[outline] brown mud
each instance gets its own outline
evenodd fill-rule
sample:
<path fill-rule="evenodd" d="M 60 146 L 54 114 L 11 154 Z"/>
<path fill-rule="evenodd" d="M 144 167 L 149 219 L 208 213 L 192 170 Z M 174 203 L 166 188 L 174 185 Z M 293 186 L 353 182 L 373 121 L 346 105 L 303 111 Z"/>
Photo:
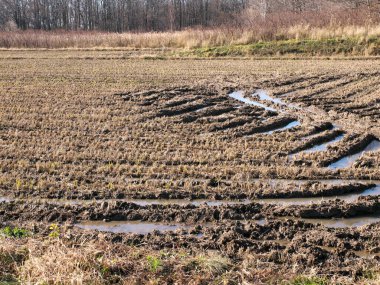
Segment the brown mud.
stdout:
<path fill-rule="evenodd" d="M 276 270 L 301 274 L 314 269 L 314 273 L 336 278 L 347 276 L 354 281 L 367 274 L 368 268 L 379 268 L 380 196 L 378 191 L 380 176 L 380 152 L 367 152 L 345 169 L 329 169 L 329 165 L 346 156 L 362 150 L 380 136 L 378 100 L 380 83 L 372 65 L 362 67 L 342 72 L 347 63 L 340 63 L 340 71 L 335 66 L 300 73 L 298 62 L 291 73 L 287 69 L 277 76 L 277 67 L 254 76 L 248 70 L 246 75 L 232 78 L 226 73 L 197 82 L 199 69 L 189 71 L 180 78 L 176 75 L 181 69 L 175 70 L 172 78 L 165 78 L 165 87 L 158 90 L 155 78 L 149 77 L 143 85 L 135 86 L 136 80 L 126 87 L 124 74 L 119 74 L 118 85 L 104 81 L 104 86 L 89 93 L 75 89 L 70 93 L 52 97 L 38 84 L 28 96 L 24 96 L 25 86 L 3 91 L 5 120 L 1 122 L 0 131 L 2 147 L 0 151 L 0 221 L 3 227 L 9 225 L 29 228 L 40 241 L 49 235 L 48 225 L 56 222 L 61 228 L 62 242 L 80 247 L 80 242 L 104 240 L 112 246 L 134 246 L 151 250 L 168 250 L 213 251 L 225 254 L 238 266 L 249 268 L 264 266 Z M 228 96 L 233 90 L 243 90 L 249 95 L 262 88 L 275 98 L 280 97 L 284 105 L 268 100 L 259 101 L 277 112 L 269 111 L 264 108 L 243 103 Z M 63 91 L 62 79 L 67 85 L 82 86 L 96 72 L 90 67 L 91 74 L 77 72 L 78 79 L 74 85 L 66 75 L 54 81 Z M 321 151 L 306 153 L 307 149 L 334 139 L 343 133 L 344 138 Z M 254 284 L 254 276 L 241 269 L 241 275 Z M 275 131 L 293 122 L 299 122 L 298 127 Z M 154 62 L 150 62 L 143 73 L 148 73 Z M 78 227 L 87 224 L 95 226 L 84 230 Z M 136 225 L 124 231 L 122 225 Z M 289 159 L 290 154 L 296 154 L 296 160 Z M 7 74 L 8 80 L 13 80 L 13 74 Z M 112 233 L 115 228 L 121 228 L 120 232 Z M 244 62 L 243 66 L 257 64 Z M 148 225 L 149 231 L 140 231 Z"/>

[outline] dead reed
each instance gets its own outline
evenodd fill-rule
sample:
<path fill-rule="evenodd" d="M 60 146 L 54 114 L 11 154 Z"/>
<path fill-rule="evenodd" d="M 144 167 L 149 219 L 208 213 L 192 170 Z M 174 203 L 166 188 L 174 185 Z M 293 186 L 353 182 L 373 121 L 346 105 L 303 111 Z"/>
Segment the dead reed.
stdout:
<path fill-rule="evenodd" d="M 29 48 L 62 49 L 103 48 L 160 49 L 186 49 L 234 45 L 244 45 L 256 43 L 261 41 L 301 39 L 307 39 L 320 40 L 332 38 L 339 39 L 355 38 L 361 41 L 367 41 L 368 39 L 380 36 L 380 25 L 350 26 L 331 25 L 324 27 L 313 27 L 309 25 L 298 25 L 278 30 L 272 30 L 265 33 L 256 29 L 243 29 L 231 28 L 209 29 L 190 29 L 182 31 L 168 32 L 127 33 L 81 32 L 55 31 L 54 32 L 36 31 L 30 30 L 26 31 L 0 32 L 0 48 Z"/>

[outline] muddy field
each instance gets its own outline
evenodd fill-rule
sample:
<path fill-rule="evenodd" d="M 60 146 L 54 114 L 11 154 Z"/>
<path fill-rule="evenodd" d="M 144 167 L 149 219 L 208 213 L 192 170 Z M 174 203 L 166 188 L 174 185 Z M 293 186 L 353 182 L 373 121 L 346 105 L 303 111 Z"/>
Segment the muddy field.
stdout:
<path fill-rule="evenodd" d="M 0 239 L 0 281 L 28 283 L 47 282 L 103 284 L 284 284 L 377 284 L 380 261 L 380 110 L 380 61 L 336 60 L 172 60 L 123 59 L 123 52 L 72 51 L 0 51 L 0 111 L 0 220 L 3 229 L 21 228 L 27 233 L 21 237 L 3 230 Z"/>

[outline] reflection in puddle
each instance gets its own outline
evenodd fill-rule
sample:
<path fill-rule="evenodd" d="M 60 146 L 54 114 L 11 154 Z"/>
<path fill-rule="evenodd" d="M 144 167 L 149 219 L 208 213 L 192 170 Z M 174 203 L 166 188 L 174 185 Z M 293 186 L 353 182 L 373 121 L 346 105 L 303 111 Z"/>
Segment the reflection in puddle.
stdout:
<path fill-rule="evenodd" d="M 303 152 L 308 153 L 316 152 L 321 151 L 326 151 L 329 145 L 331 145 L 340 141 L 344 138 L 344 135 L 340 135 L 332 140 L 322 144 L 318 145 L 315 146 L 309 149 L 303 151 Z"/>
<path fill-rule="evenodd" d="M 178 229 L 189 229 L 195 227 L 190 225 L 170 224 L 165 224 L 153 223 L 137 221 L 114 221 L 110 222 L 98 221 L 88 221 L 75 225 L 78 227 L 84 229 L 91 230 L 95 230 L 107 232 L 118 233 L 124 233 L 147 234 L 157 230 L 158 231 L 163 232 L 170 231 L 174 231 Z"/>
<path fill-rule="evenodd" d="M 266 91 L 262 89 L 258 89 L 260 90 L 256 90 L 256 92 L 251 96 L 258 96 L 260 100 L 269 101 L 270 101 L 277 104 L 282 105 L 288 105 L 281 100 L 282 99 L 274 98 L 268 95 Z"/>
<path fill-rule="evenodd" d="M 266 110 L 274 112 L 278 112 L 279 111 L 275 109 L 267 106 L 263 104 L 249 99 L 244 97 L 244 91 L 237 91 L 230 93 L 228 96 L 244 103 L 251 105 L 257 106 L 265 109 Z M 270 97 L 265 91 L 260 89 L 260 90 L 255 91 L 257 92 L 252 95 L 254 96 L 258 96 L 260 100 L 270 101 L 280 105 L 285 105 L 292 108 L 296 106 L 292 106 L 285 104 L 287 103 L 282 102 L 282 100 Z M 291 122 L 285 126 L 272 130 L 265 132 L 262 133 L 266 134 L 273 134 L 274 132 L 278 132 L 290 129 L 301 125 L 300 121 L 296 121 Z"/>
<path fill-rule="evenodd" d="M 262 203 L 282 205 L 302 205 L 315 204 L 320 203 L 324 201 L 339 199 L 346 202 L 352 202 L 356 200 L 360 197 L 369 196 L 376 196 L 380 195 L 380 184 L 378 184 L 374 187 L 366 190 L 361 193 L 347 194 L 339 196 L 323 197 L 316 197 L 300 198 L 278 199 L 279 198 L 273 199 L 265 199 L 257 200 L 256 202 Z"/>
<path fill-rule="evenodd" d="M 269 220 L 272 221 L 280 220 L 283 221 L 290 220 L 297 221 L 301 221 L 307 223 L 316 224 L 320 224 L 327 227 L 332 228 L 339 228 L 358 227 L 367 226 L 376 223 L 380 222 L 380 214 L 376 214 L 374 215 L 366 216 L 362 216 L 350 218 L 340 218 L 336 219 L 336 218 L 325 219 L 315 218 L 316 219 L 311 218 L 289 217 L 279 217 Z"/>
<path fill-rule="evenodd" d="M 173 224 L 157 223 L 137 221 L 112 221 L 108 222 L 102 221 L 85 221 L 81 223 L 75 225 L 81 229 L 90 230 L 96 230 L 104 232 L 119 233 L 128 233 L 141 234 L 145 235 L 157 231 L 162 232 L 175 231 L 179 229 L 188 230 L 194 229 L 198 225 L 180 224 Z M 213 224 L 208 222 L 200 224 L 202 228 L 209 228 L 213 226 L 218 226 L 218 224 Z M 260 225 L 265 225 L 267 221 L 264 219 L 259 220 L 254 220 L 252 221 Z M 204 236 L 204 234 L 198 231 L 192 235 L 196 237 L 200 238 Z"/>
<path fill-rule="evenodd" d="M 346 156 L 342 158 L 336 162 L 331 164 L 329 167 L 331 169 L 340 169 L 349 167 L 358 159 L 364 154 L 367 152 L 371 152 L 369 151 L 375 152 L 380 150 L 380 141 L 376 140 L 373 140 L 365 149 L 359 152 L 352 155 Z"/>
<path fill-rule="evenodd" d="M 200 206 L 204 205 L 209 206 L 235 205 L 242 204 L 247 204 L 251 202 L 248 200 L 212 200 L 198 199 L 194 200 L 182 199 L 111 199 L 89 200 L 51 199 L 14 199 L 21 201 L 35 201 L 49 203 L 54 203 L 64 205 L 68 205 L 93 204 L 95 205 L 104 202 L 110 203 L 115 202 L 119 202 L 132 203 L 142 207 L 154 205 L 172 205 L 185 206 L 189 205 Z M 3 199 L 2 201 L 0 197 L 0 202 L 5 201 L 11 201 Z"/>
<path fill-rule="evenodd" d="M 289 108 L 294 109 L 301 110 L 301 108 L 293 104 L 290 104 L 286 103 L 280 99 L 269 96 L 265 90 L 261 89 L 257 90 L 256 91 L 252 96 L 258 96 L 260 100 L 269 101 L 279 105 L 286 106 Z"/>
<path fill-rule="evenodd" d="M 331 219 L 300 219 L 303 220 L 303 221 L 316 224 L 317 223 L 321 224 L 327 227 L 334 228 L 358 227 L 369 225 L 375 223 L 380 222 L 380 215 L 376 215 L 378 216 L 358 217 L 353 218 Z"/>
<path fill-rule="evenodd" d="M 279 128 L 266 132 L 263 133 L 265 134 L 273 134 L 275 132 L 279 132 L 294 128 L 301 125 L 302 124 L 298 121 L 294 121 L 290 123 L 283 127 Z"/>
<path fill-rule="evenodd" d="M 229 94 L 229 97 L 233 98 L 247 104 L 256 106 L 262 108 L 263 108 L 266 110 L 274 112 L 277 112 L 277 110 L 260 103 L 249 99 L 244 97 L 244 92 L 242 91 L 236 91 Z"/>
<path fill-rule="evenodd" d="M 140 206 L 159 205 L 183 205 L 181 206 L 187 205 L 202 206 L 200 205 L 215 206 L 229 205 L 246 204 L 250 202 L 251 201 L 246 200 L 242 201 L 236 200 L 200 200 L 202 199 L 197 200 L 175 199 L 147 199 L 149 200 L 143 199 L 128 199 L 130 200 L 125 200 L 123 201 L 128 202 L 136 204 Z"/>
<path fill-rule="evenodd" d="M 302 187 L 306 187 L 306 184 L 315 183 L 321 183 L 332 186 L 335 185 L 346 185 L 355 183 L 370 184 L 376 184 L 376 186 L 368 189 L 360 193 L 355 193 L 336 196 L 314 197 L 292 198 L 275 198 L 232 200 L 222 200 L 200 199 L 191 200 L 187 199 L 105 199 L 93 200 L 47 199 L 32 198 L 26 199 L 11 199 L 4 197 L 0 197 L 0 202 L 21 201 L 27 201 L 45 203 L 54 203 L 62 205 L 99 204 L 103 202 L 112 203 L 121 202 L 132 203 L 141 206 L 141 207 L 155 205 L 173 205 L 184 206 L 188 205 L 201 206 L 203 205 L 213 207 L 211 206 L 246 205 L 252 203 L 277 204 L 282 205 L 305 205 L 315 203 L 320 203 L 324 201 L 339 199 L 348 202 L 352 202 L 363 196 L 380 196 L 380 181 L 362 180 L 342 180 L 336 179 L 316 181 L 298 180 L 268 179 L 270 180 L 257 180 L 263 188 L 265 183 L 267 182 L 269 187 L 275 189 L 286 184 L 294 186 L 294 190 L 302 190 Z"/>
<path fill-rule="evenodd" d="M 191 204 L 191 205 L 198 206 L 204 205 L 211 206 L 236 205 L 246 205 L 252 203 L 274 204 L 283 205 L 306 205 L 316 203 L 320 203 L 324 201 L 339 199 L 346 202 L 352 202 L 356 200 L 360 197 L 369 196 L 375 196 L 380 195 L 380 183 L 374 187 L 366 190 L 360 193 L 347 194 L 339 196 L 321 197 L 290 198 L 280 198 L 258 199 L 232 200 L 206 200 L 164 199 L 166 200 L 158 199 L 153 200 L 139 199 L 134 199 L 124 200 L 124 201 L 136 204 L 140 206 L 159 205 L 178 205 L 183 206 Z"/>
<path fill-rule="evenodd" d="M 276 204 L 287 205 L 305 205 L 315 203 L 320 203 L 324 201 L 339 199 L 348 202 L 352 202 L 356 200 L 360 197 L 367 196 L 375 196 L 380 195 L 380 184 L 378 184 L 374 187 L 366 190 L 360 193 L 347 194 L 339 196 L 323 197 L 316 197 L 294 198 L 282 198 L 260 199 L 231 200 L 197 200 L 175 199 L 133 199 L 123 200 L 123 201 L 132 203 L 136 204 L 140 206 L 159 205 L 177 205 L 182 206 L 189 205 L 199 206 L 203 205 L 212 206 L 235 205 L 246 205 L 252 203 Z"/>

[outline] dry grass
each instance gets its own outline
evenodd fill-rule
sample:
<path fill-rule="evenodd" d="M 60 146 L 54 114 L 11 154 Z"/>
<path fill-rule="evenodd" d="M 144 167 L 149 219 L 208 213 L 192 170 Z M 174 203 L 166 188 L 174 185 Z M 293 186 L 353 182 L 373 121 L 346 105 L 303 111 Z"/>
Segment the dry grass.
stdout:
<path fill-rule="evenodd" d="M 300 273 L 300 268 L 266 262 L 261 260 L 259 255 L 244 254 L 241 261 L 233 261 L 226 257 L 212 252 L 192 250 L 171 250 L 159 251 L 151 249 L 110 243 L 103 241 L 84 241 L 75 245 L 59 239 L 51 240 L 36 238 L 29 238 L 22 242 L 11 239 L 1 239 L 0 252 L 0 281 L 12 282 L 17 280 L 22 284 L 147 284 L 165 284 L 172 282 L 179 284 L 228 284 L 232 285 L 243 284 L 321 284 L 378 284 L 378 274 L 372 270 L 365 274 L 367 279 L 353 281 L 345 277 L 335 277 L 331 279 L 322 276 L 317 278 L 314 267 Z M 150 263 L 152 259 L 159 261 L 160 266 L 153 269 Z M 5 255 L 13 258 L 4 259 Z M 24 250 L 20 251 L 21 243 Z"/>
<path fill-rule="evenodd" d="M 88 32 L 46 32 L 40 31 L 0 32 L 0 47 L 9 48 L 104 48 L 188 48 L 225 45 L 235 41 L 239 41 L 242 35 L 232 30 L 186 30 L 177 32 L 147 33 L 128 33 L 118 34 L 114 33 Z"/>
<path fill-rule="evenodd" d="M 23 284 L 158 284 L 167 280 L 174 280 L 179 284 L 199 284 L 216 280 L 215 284 L 237 284 L 232 280 L 237 276 L 232 269 L 231 261 L 227 258 L 214 253 L 178 251 L 160 251 L 143 248 L 114 244 L 104 241 L 88 241 L 84 239 L 81 243 L 73 245 L 60 239 L 42 239 L 30 238 L 26 240 L 4 239 L 0 237 L 0 281 L 9 282 L 18 280 Z M 160 266 L 152 268 L 150 261 L 152 259 L 158 261 Z"/>
<path fill-rule="evenodd" d="M 364 41 L 370 38 L 379 37 L 380 35 L 380 25 L 358 26 L 353 25 L 349 26 L 332 26 L 320 28 L 316 27 L 312 27 L 309 25 L 298 25 L 291 27 L 287 30 L 287 34 L 289 38 L 300 39 L 312 39 L 316 40 L 329 39 L 337 39 L 356 38 L 360 39 Z"/>
<path fill-rule="evenodd" d="M 57 31 L 53 32 L 33 31 L 0 32 L 0 47 L 5 48 L 46 48 L 51 49 L 66 48 L 108 48 L 163 49 L 167 48 L 186 49 L 232 45 L 244 45 L 256 43 L 263 40 L 290 39 L 313 39 L 318 40 L 332 38 L 355 38 L 366 40 L 371 37 L 376 37 L 380 35 L 380 25 L 354 26 L 346 26 L 334 25 L 323 27 L 314 27 L 307 25 L 297 25 L 289 28 L 285 28 L 267 33 L 263 33 L 255 29 L 238 29 L 234 28 L 212 29 L 191 29 L 182 31 L 154 33 L 126 33 L 118 34 L 114 33 L 92 32 L 75 32 Z"/>

